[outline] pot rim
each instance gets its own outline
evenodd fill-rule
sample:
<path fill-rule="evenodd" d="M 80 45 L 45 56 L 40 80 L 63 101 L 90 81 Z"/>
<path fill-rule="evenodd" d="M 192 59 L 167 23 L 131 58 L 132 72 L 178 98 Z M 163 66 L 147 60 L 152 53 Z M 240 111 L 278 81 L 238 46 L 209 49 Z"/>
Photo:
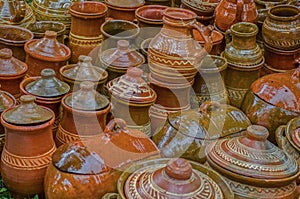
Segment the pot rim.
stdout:
<path fill-rule="evenodd" d="M 117 4 L 112 3 L 110 0 L 104 0 L 105 3 L 108 7 L 113 8 L 119 8 L 129 10 L 137 10 L 135 9 L 142 6 L 146 3 L 145 0 L 139 0 L 139 4 L 131 6 L 129 5 L 124 4 L 121 6 Z"/>
<path fill-rule="evenodd" d="M 11 94 L 9 92 L 2 90 L 0 90 L 1 93 L 6 95 L 10 98 L 12 99 L 13 103 L 11 107 L 10 108 L 14 107 L 15 105 L 16 107 L 17 102 L 16 98 Z M 2 114 L 3 111 L 7 109 L 2 109 L 4 110 L 0 110 L 0 114 Z M 1 126 L 1 122 L 0 124 Z"/>
<path fill-rule="evenodd" d="M 104 16 L 107 12 L 108 10 L 107 5 L 101 2 L 93 1 L 85 1 L 83 2 L 74 2 L 70 5 L 68 9 L 71 16 L 74 16 L 85 19 L 86 20 L 89 18 L 96 18 Z M 102 7 L 103 9 L 96 12 L 93 12 L 89 13 L 77 10 L 74 9 L 75 6 L 81 6 L 83 5 L 90 5 L 94 7 Z"/>
<path fill-rule="evenodd" d="M 199 68 L 199 71 L 203 73 L 215 73 L 224 71 L 227 67 L 228 66 L 228 62 L 227 62 L 226 58 L 222 57 L 223 56 L 212 55 L 208 55 L 205 57 L 209 57 L 211 59 L 216 60 L 220 60 L 224 62 L 222 65 L 218 65 L 216 64 L 215 63 L 216 67 L 210 68 L 201 68 L 201 65 L 204 63 L 202 62 Z"/>
<path fill-rule="evenodd" d="M 138 36 L 140 32 L 140 29 L 138 25 L 130 21 L 124 20 L 110 20 L 106 21 L 101 25 L 100 30 L 103 35 L 109 39 L 112 38 L 116 40 L 128 40 L 134 38 Z M 112 22 L 116 23 L 120 23 L 120 22 L 129 24 L 134 26 L 135 28 L 130 30 L 137 30 L 135 31 L 137 32 L 132 35 L 124 37 L 116 36 L 117 35 L 112 35 L 108 34 L 105 30 L 104 32 L 104 26 L 109 23 L 113 23 Z"/>
<path fill-rule="evenodd" d="M 158 5 L 146 5 L 141 7 L 140 7 L 135 11 L 135 15 L 138 21 L 141 21 L 148 24 L 163 24 L 163 15 L 162 13 L 162 18 L 160 19 L 152 19 L 141 16 L 140 12 L 144 11 L 145 10 L 149 10 L 147 9 L 151 10 L 151 9 L 155 10 L 164 11 L 167 7 L 168 9 L 168 6 Z"/>
<path fill-rule="evenodd" d="M 22 46 L 33 39 L 34 38 L 34 34 L 29 30 L 25 28 L 11 25 L 3 25 L 5 26 L 1 26 L 1 28 L 6 29 L 19 29 L 20 31 L 27 32 L 25 33 L 31 36 L 29 38 L 25 40 L 26 39 L 19 41 L 15 41 L 7 39 L 0 37 L 0 42 L 4 42 L 10 45 L 17 45 Z"/>
<path fill-rule="evenodd" d="M 191 11 L 187 9 L 171 7 L 167 7 L 169 8 L 165 9 L 163 15 L 164 15 L 163 19 L 165 17 L 170 18 L 174 20 L 188 21 L 192 21 L 196 19 L 197 15 L 197 14 L 192 11 Z M 179 12 L 180 16 L 177 16 L 174 14 L 178 14 Z M 186 14 L 188 15 L 184 17 L 182 14 Z"/>
<path fill-rule="evenodd" d="M 300 121 L 300 117 L 295 117 L 295 118 L 289 121 L 286 126 L 285 131 L 286 131 L 285 134 L 289 142 L 290 145 L 291 143 L 292 147 L 294 147 L 300 154 L 300 146 L 298 146 L 292 141 L 291 136 L 292 130 L 295 130 L 293 129 L 292 128 L 292 124 L 298 120 Z"/>
<path fill-rule="evenodd" d="M 233 24 L 230 28 L 231 34 L 236 35 L 242 37 L 248 37 L 255 36 L 257 35 L 259 30 L 258 29 L 257 25 L 250 22 L 240 22 Z M 240 32 L 234 29 L 236 27 L 241 25 L 242 26 L 247 26 L 251 28 L 253 28 L 255 29 L 251 32 Z"/>
<path fill-rule="evenodd" d="M 58 30 L 60 31 L 54 30 L 57 34 L 57 36 L 59 36 L 63 35 L 66 30 L 66 25 L 64 23 L 57 21 L 37 21 L 33 23 L 30 23 L 27 27 L 28 31 L 29 30 L 35 35 L 33 36 L 42 37 L 44 36 L 44 33 L 40 32 L 35 32 L 28 28 L 30 28 L 30 26 L 35 27 L 36 27 L 36 25 L 40 24 L 44 25 L 42 24 L 58 25 L 60 29 Z"/>
<path fill-rule="evenodd" d="M 300 19 L 300 9 L 298 7 L 291 5 L 277 5 L 277 6 L 270 8 L 268 12 L 268 17 L 271 19 L 278 21 L 293 21 L 299 19 Z M 286 17 L 284 16 L 278 16 L 272 13 L 275 11 L 280 10 L 280 9 L 284 10 L 281 12 L 285 12 L 289 10 L 295 11 L 295 15 Z"/>

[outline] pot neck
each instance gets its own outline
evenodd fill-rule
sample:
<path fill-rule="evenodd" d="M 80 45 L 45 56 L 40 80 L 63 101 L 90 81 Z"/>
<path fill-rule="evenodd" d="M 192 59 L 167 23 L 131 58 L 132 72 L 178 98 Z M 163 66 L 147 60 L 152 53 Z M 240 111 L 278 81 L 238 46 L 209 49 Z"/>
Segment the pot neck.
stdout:
<path fill-rule="evenodd" d="M 247 36 L 243 35 L 233 35 L 232 40 L 232 46 L 233 46 L 240 49 L 240 48 L 245 49 L 251 49 L 256 48 L 256 35 Z"/>

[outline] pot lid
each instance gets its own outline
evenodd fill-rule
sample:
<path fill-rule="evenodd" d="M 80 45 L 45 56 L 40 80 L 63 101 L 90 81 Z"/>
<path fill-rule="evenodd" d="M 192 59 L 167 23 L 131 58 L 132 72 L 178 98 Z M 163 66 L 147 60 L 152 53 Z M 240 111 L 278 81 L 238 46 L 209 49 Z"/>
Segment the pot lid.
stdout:
<path fill-rule="evenodd" d="M 0 91 L 0 113 L 4 111 L 5 109 L 15 106 L 16 102 L 15 98 L 9 93 L 4 91 Z"/>
<path fill-rule="evenodd" d="M 41 71 L 41 78 L 38 79 L 26 85 L 25 89 L 30 94 L 42 97 L 57 97 L 65 94 L 69 92 L 70 88 L 70 86 L 66 83 L 59 80 L 55 77 L 55 71 L 52 69 L 46 68 Z"/>
<path fill-rule="evenodd" d="M 101 55 L 101 59 L 104 65 L 110 67 L 123 68 L 134 67 L 142 65 L 145 61 L 144 57 L 138 52 L 134 50 L 129 48 L 129 42 L 126 40 L 119 40 L 117 43 L 117 48 L 112 48 L 104 51 Z"/>
<path fill-rule="evenodd" d="M 145 1 L 143 0 L 125 0 L 127 1 L 121 0 L 105 0 L 105 2 L 106 4 L 118 7 L 127 8 L 134 8 L 139 7 L 145 4 Z"/>
<path fill-rule="evenodd" d="M 294 112 L 300 113 L 300 68 L 289 72 L 272 74 L 264 76 L 255 81 L 251 86 L 251 90 L 259 97 L 263 100 L 275 106 Z"/>
<path fill-rule="evenodd" d="M 77 141 L 78 142 L 73 142 L 67 143 L 59 147 L 53 155 L 52 160 L 53 165 L 61 171 L 70 173 L 81 174 L 97 174 L 109 172 L 111 169 L 105 165 L 104 160 L 95 152 L 90 150 L 88 146 L 81 142 Z"/>
<path fill-rule="evenodd" d="M 90 81 L 97 82 L 107 78 L 108 77 L 108 73 L 104 70 L 98 67 L 92 65 L 92 58 L 88 56 L 82 55 L 81 54 L 78 58 L 78 63 L 73 65 L 68 69 L 64 71 L 63 71 L 62 75 L 65 77 L 78 81 Z"/>
<path fill-rule="evenodd" d="M 294 176 L 298 171 L 298 166 L 296 160 L 266 139 L 269 135 L 268 130 L 264 127 L 256 125 L 252 125 L 247 128 L 244 136 L 237 137 L 229 139 L 222 139 L 210 144 L 207 149 L 207 156 L 210 164 L 215 165 L 230 172 L 228 175 L 238 174 L 240 176 L 244 176 L 250 183 L 254 179 L 261 179 L 265 184 L 267 180 L 284 179 Z"/>
<path fill-rule="evenodd" d="M 16 106 L 16 107 L 9 110 L 3 114 L 3 119 L 7 122 L 12 124 L 21 125 L 30 125 L 43 123 L 50 120 L 54 117 L 54 113 L 51 111 L 41 106 L 39 106 L 34 102 L 36 98 L 34 96 L 30 95 L 22 95 L 20 98 L 20 105 Z"/>
<path fill-rule="evenodd" d="M 116 78 L 108 82 L 107 86 L 109 90 L 113 96 L 120 99 L 124 101 L 138 103 L 154 103 L 156 99 L 156 94 L 154 90 L 150 88 L 148 84 L 144 81 L 142 77 L 143 71 L 138 68 L 134 67 L 132 68 L 128 68 L 127 73 L 118 78 Z"/>
<path fill-rule="evenodd" d="M 276 140 L 281 149 L 282 148 L 282 142 L 284 134 L 286 135 L 287 139 L 292 146 L 296 149 L 296 151 L 300 152 L 300 116 L 298 116 L 288 122 L 286 126 L 285 125 L 278 127 L 278 129 L 276 131 Z M 279 143 L 280 141 L 281 143 Z M 281 140 L 278 140 L 279 139 Z"/>
<path fill-rule="evenodd" d="M 95 84 L 92 82 L 85 81 L 80 84 L 80 90 L 76 91 L 65 97 L 64 101 L 67 105 L 78 110 L 91 111 L 101 110 L 105 108 L 109 105 L 109 100 L 104 96 L 99 93 L 95 90 Z"/>
<path fill-rule="evenodd" d="M 235 107 L 228 105 L 215 102 L 206 101 L 202 104 L 198 110 L 194 109 L 180 112 L 176 113 L 170 113 L 168 117 L 168 121 L 171 126 L 181 133 L 194 138 L 206 140 L 211 139 L 215 139 L 225 137 L 234 134 L 239 133 L 247 128 L 251 123 L 247 117 L 242 111 Z"/>
<path fill-rule="evenodd" d="M 12 50 L 7 48 L 4 48 L 0 50 L 0 75 L 14 75 L 24 73 L 26 72 L 28 68 L 26 64 L 23 62 L 17 59 L 12 56 Z"/>
<path fill-rule="evenodd" d="M 215 182 L 209 172 L 204 173 L 192 167 L 192 166 L 187 160 L 180 158 L 172 159 L 167 162 L 167 164 L 155 164 L 147 165 L 135 171 L 128 177 L 124 186 L 124 191 L 127 198 L 170 198 L 174 199 L 185 198 L 195 198 L 218 199 L 224 198 L 221 187 L 218 183 L 222 182 Z"/>

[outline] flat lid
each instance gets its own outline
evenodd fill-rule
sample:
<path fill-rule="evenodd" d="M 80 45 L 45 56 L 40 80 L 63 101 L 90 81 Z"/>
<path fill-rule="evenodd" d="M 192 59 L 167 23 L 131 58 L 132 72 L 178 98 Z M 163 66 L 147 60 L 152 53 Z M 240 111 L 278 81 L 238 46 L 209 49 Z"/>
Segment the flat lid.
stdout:
<path fill-rule="evenodd" d="M 51 111 L 41 106 L 39 106 L 34 102 L 36 98 L 34 96 L 30 95 L 22 95 L 20 98 L 20 102 L 21 104 L 4 113 L 3 116 L 4 120 L 9 123 L 19 125 L 31 125 L 43 123 L 50 120 L 54 117 L 54 113 Z"/>
<path fill-rule="evenodd" d="M 248 177 L 251 182 L 251 178 L 267 180 L 270 179 L 284 179 L 295 175 L 298 171 L 298 166 L 296 160 L 266 139 L 269 135 L 268 130 L 264 127 L 256 125 L 252 125 L 247 128 L 244 136 L 227 139 L 222 139 L 210 144 L 207 148 L 208 158 L 213 162 L 212 164 L 216 165 L 235 174 L 239 174 L 239 175 Z"/>
<path fill-rule="evenodd" d="M 69 92 L 70 88 L 70 86 L 66 83 L 59 80 L 55 77 L 55 71 L 52 69 L 46 68 L 48 69 L 43 69 L 41 72 L 41 78 L 38 79 L 26 85 L 25 89 L 30 94 L 42 97 L 56 97 L 61 96 Z"/>
<path fill-rule="evenodd" d="M 93 111 L 100 110 L 106 108 L 109 104 L 109 100 L 104 96 L 99 93 L 95 90 L 95 84 L 92 82 L 85 81 L 80 84 L 80 90 L 76 91 L 69 95 L 64 99 L 65 104 L 66 104 L 71 107 L 80 110 L 89 111 Z"/>
<path fill-rule="evenodd" d="M 27 71 L 27 65 L 23 62 L 17 59 L 12 56 L 12 50 L 7 48 L 4 48 L 0 50 L 0 75 L 15 75 L 19 74 L 24 73 Z"/>
<path fill-rule="evenodd" d="M 126 74 L 114 79 L 109 82 L 108 82 L 107 86 L 112 95 L 117 98 L 124 101 L 136 103 L 154 103 L 157 97 L 155 91 L 149 87 L 149 85 L 144 81 L 142 77 L 143 71 L 138 68 L 134 67 L 128 69 Z"/>
<path fill-rule="evenodd" d="M 255 81 L 251 86 L 251 90 L 260 98 L 265 101 L 275 106 L 294 112 L 300 113 L 300 68 L 289 72 L 272 74 L 264 76 Z"/>
<path fill-rule="evenodd" d="M 0 113 L 4 111 L 4 110 L 14 106 L 16 103 L 16 101 L 14 97 L 10 94 L 9 93 L 4 91 L 0 91 Z"/>
<path fill-rule="evenodd" d="M 105 4 L 106 3 L 113 6 L 119 7 L 130 8 L 139 7 L 145 4 L 145 1 L 143 0 L 125 0 L 127 1 L 121 0 L 105 0 Z"/>

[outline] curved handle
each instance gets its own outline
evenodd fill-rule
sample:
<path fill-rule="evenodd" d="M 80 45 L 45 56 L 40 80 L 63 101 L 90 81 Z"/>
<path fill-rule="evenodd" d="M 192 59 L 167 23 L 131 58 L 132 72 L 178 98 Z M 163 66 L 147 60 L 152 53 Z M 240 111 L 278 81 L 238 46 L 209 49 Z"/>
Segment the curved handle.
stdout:
<path fill-rule="evenodd" d="M 19 0 L 21 1 L 16 1 L 16 3 L 14 7 L 14 8 L 16 12 L 15 11 L 15 16 L 13 17 L 11 21 L 14 22 L 19 22 L 23 20 L 25 16 L 26 12 L 26 4 L 24 0 Z"/>
<path fill-rule="evenodd" d="M 221 106 L 221 104 L 219 102 L 215 101 L 206 101 L 202 103 L 199 108 L 199 112 L 206 113 L 208 113 L 212 111 L 220 108 Z"/>
<path fill-rule="evenodd" d="M 225 33 L 225 38 L 226 44 L 229 44 L 231 42 L 232 38 L 231 30 L 229 29 L 227 29 Z"/>
<path fill-rule="evenodd" d="M 214 27 L 210 25 L 206 26 L 196 21 L 195 21 L 190 24 L 190 26 L 191 28 L 196 29 L 200 33 L 204 40 L 205 44 L 204 43 L 204 48 L 207 53 L 210 53 L 211 50 L 213 45 L 211 35 L 214 28 Z M 202 51 L 198 54 L 202 57 L 203 56 L 203 52 Z"/>
<path fill-rule="evenodd" d="M 116 193 L 109 193 L 105 194 L 102 198 L 103 199 L 120 199 L 120 195 Z"/>
<path fill-rule="evenodd" d="M 111 135 L 116 134 L 121 132 L 125 132 L 128 131 L 127 125 L 125 121 L 123 119 L 119 118 L 115 118 L 113 119 L 107 124 L 105 129 L 104 132 L 105 134 L 109 134 Z"/>
<path fill-rule="evenodd" d="M 266 9 L 270 9 L 270 8 L 274 7 L 274 4 L 273 4 L 269 2 L 265 3 L 264 2 Z"/>
<path fill-rule="evenodd" d="M 237 0 L 237 5 L 236 9 L 237 9 L 236 15 L 236 19 L 237 21 L 241 21 L 242 14 L 244 7 L 243 9 L 244 5 L 244 0 Z"/>
<path fill-rule="evenodd" d="M 279 147 L 282 149 L 283 145 L 283 140 L 285 136 L 283 135 L 285 135 L 285 131 L 286 125 L 282 125 L 280 126 L 276 129 L 275 134 L 276 141 Z"/>

